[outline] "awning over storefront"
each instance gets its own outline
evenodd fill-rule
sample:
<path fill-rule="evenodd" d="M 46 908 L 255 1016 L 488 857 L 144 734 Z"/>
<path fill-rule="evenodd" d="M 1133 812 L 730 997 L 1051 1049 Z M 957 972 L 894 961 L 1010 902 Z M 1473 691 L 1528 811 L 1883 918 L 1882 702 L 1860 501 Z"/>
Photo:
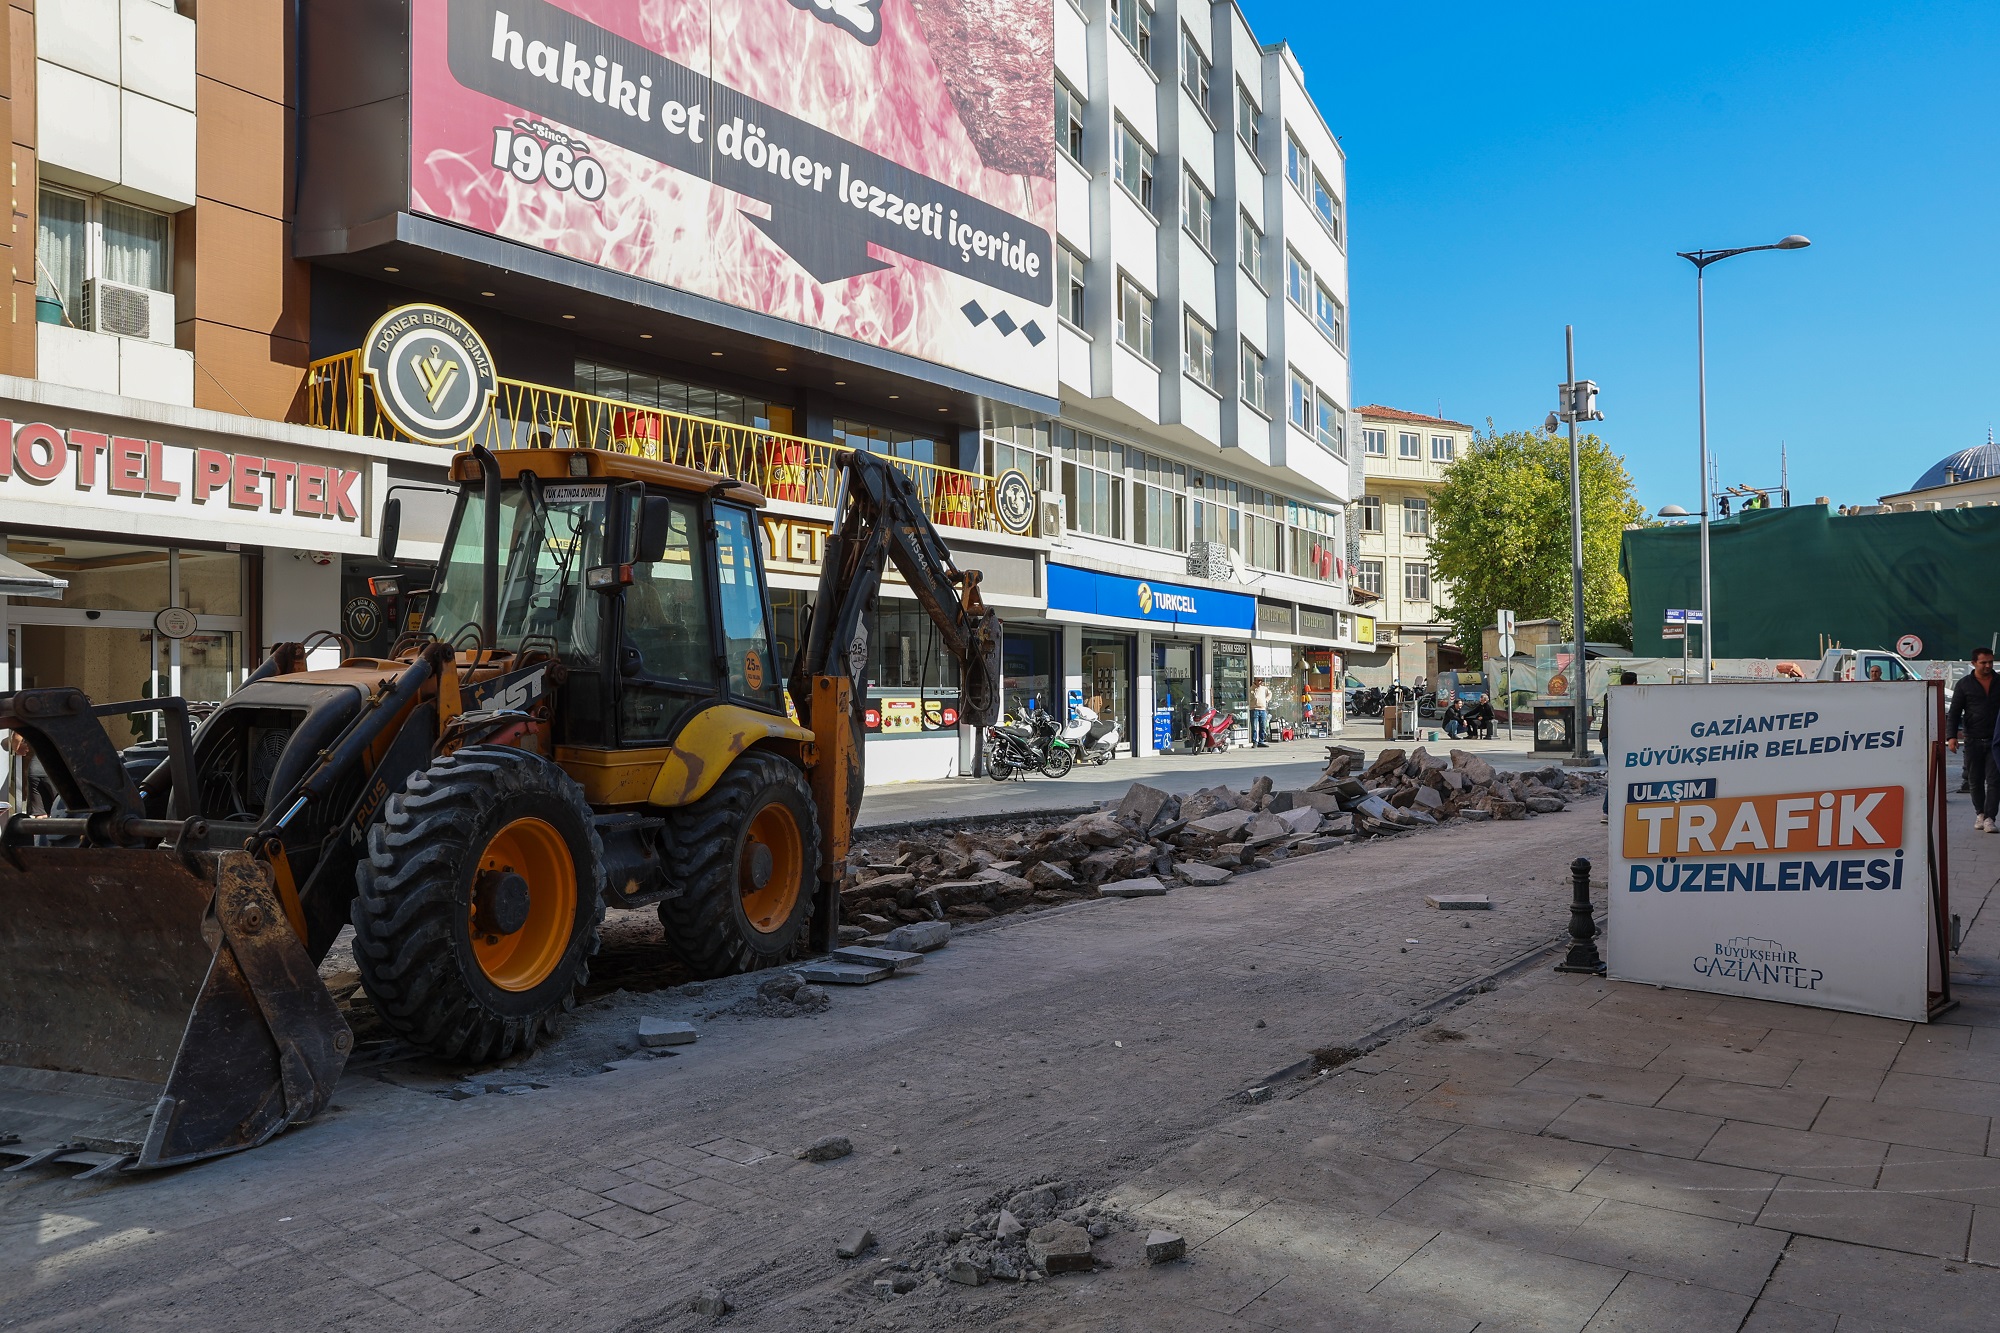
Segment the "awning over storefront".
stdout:
<path fill-rule="evenodd" d="M 11 558 L 0 554 L 0 596 L 61 599 L 69 586 L 68 581 L 44 573 Z"/>

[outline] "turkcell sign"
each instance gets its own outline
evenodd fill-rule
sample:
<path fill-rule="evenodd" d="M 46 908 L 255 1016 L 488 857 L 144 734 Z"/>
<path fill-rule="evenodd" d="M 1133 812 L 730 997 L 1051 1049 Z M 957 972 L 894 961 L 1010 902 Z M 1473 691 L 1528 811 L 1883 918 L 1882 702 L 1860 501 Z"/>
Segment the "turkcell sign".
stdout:
<path fill-rule="evenodd" d="M 1141 580 L 1052 563 L 1047 568 L 1049 610 L 1248 633 L 1254 629 L 1256 603 L 1253 597 L 1211 589 L 1190 587 L 1158 580 Z"/>
<path fill-rule="evenodd" d="M 1922 1021 L 1927 1018 L 1934 936 L 1925 782 L 1936 714 L 1933 690 L 1917 683 L 1827 683 L 1620 686 L 1612 692 L 1607 750 L 1611 783 L 1609 976 L 1618 979 Z"/>

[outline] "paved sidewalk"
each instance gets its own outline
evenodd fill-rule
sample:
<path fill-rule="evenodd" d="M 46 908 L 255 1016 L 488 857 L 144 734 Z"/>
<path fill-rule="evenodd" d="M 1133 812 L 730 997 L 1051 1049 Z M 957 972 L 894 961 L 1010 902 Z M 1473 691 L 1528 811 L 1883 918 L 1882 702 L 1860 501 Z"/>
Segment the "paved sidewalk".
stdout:
<path fill-rule="evenodd" d="M 1069 1313 L 1095 1328 L 1477 1330 L 1742 1330 L 1746 1333 L 1994 1330 L 2000 1321 L 2000 930 L 1985 908 L 2000 864 L 2000 839 L 1972 834 L 1961 797 L 1953 807 L 1953 907 L 1968 924 L 1954 1011 L 1930 1025 L 1558 975 L 1543 966 L 1210 1135 L 1120 1186 L 1112 1196 L 1150 1222 L 1182 1231 L 1192 1247 L 1185 1265 L 1099 1274 L 1071 1288 Z M 1042 1312 L 1011 1327 L 1072 1327 Z"/>
<path fill-rule="evenodd" d="M 1329 744 L 1343 744 L 1363 750 L 1371 758 L 1390 745 L 1411 749 L 1421 744 L 1440 755 L 1458 747 L 1478 754 L 1499 769 L 1519 770 L 1561 763 L 1562 756 L 1534 755 L 1525 729 L 1518 740 L 1468 741 L 1428 740 L 1428 727 L 1416 741 L 1383 741 L 1379 727 L 1350 727 L 1347 737 L 1272 743 L 1267 749 L 1240 748 L 1214 755 L 1168 755 L 1114 760 L 1102 767 L 1079 767 L 1063 780 L 1032 777 L 1000 783 L 971 777 L 869 786 L 857 824 L 862 828 L 971 814 L 1018 814 L 1090 806 L 1120 795 L 1134 782 L 1146 782 L 1179 795 L 1221 783 L 1243 788 L 1259 774 L 1269 773 L 1279 789 L 1306 786 L 1322 773 Z"/>

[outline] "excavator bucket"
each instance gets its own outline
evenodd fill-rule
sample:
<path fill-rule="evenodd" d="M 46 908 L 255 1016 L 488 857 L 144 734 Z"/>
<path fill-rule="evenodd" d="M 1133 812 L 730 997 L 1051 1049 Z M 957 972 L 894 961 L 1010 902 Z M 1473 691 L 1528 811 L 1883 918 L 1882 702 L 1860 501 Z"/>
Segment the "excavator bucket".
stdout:
<path fill-rule="evenodd" d="M 164 1167 L 256 1146 L 325 1107 L 352 1047 L 352 1036 L 281 907 L 269 866 L 243 852 L 30 845 L 0 847 L 0 1152 L 18 1158 L 10 1172 L 46 1162 L 72 1162 L 99 1171 Z"/>

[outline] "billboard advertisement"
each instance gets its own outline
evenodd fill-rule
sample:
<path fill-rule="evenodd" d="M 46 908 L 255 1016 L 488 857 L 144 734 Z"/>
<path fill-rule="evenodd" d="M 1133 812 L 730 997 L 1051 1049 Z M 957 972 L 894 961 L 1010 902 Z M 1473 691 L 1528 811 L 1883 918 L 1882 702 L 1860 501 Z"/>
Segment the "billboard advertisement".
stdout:
<path fill-rule="evenodd" d="M 1617 979 L 1921 1021 L 1938 982 L 1928 790 L 1937 708 L 1935 685 L 1861 682 L 1691 686 L 1633 685 L 1611 690 L 1607 752 L 1610 783 L 1609 976 Z"/>
<path fill-rule="evenodd" d="M 1054 282 L 1053 0 L 414 0 L 412 7 L 411 210 L 821 331 L 1052 396 L 1056 393 Z"/>

